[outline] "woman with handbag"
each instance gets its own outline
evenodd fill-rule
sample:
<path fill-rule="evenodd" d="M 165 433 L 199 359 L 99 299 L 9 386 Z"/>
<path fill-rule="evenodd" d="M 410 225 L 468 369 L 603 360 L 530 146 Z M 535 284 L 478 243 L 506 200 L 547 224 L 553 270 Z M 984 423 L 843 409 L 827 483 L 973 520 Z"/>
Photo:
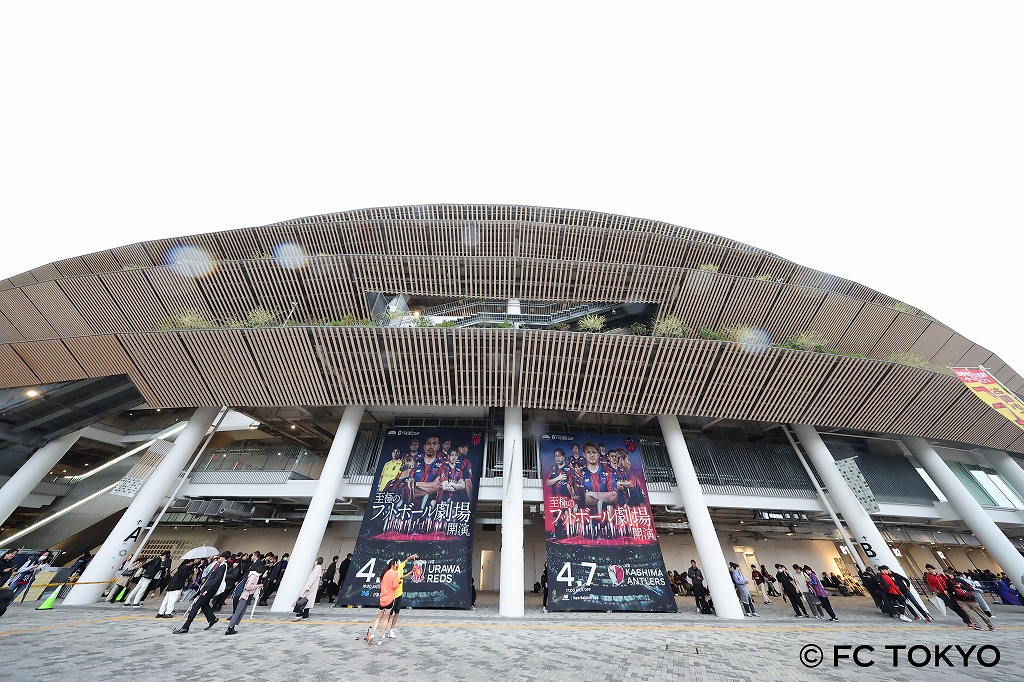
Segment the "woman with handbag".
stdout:
<path fill-rule="evenodd" d="M 143 564 L 140 559 L 136 561 L 124 568 L 118 576 L 114 584 L 110 589 L 106 601 L 110 603 L 115 603 L 119 595 L 124 591 L 128 589 L 129 582 L 134 576 L 137 571 L 141 570 Z M 128 592 L 124 592 L 126 596 Z"/>
<path fill-rule="evenodd" d="M 299 594 L 295 607 L 295 611 L 296 615 L 295 620 L 308 620 L 310 609 L 316 601 L 315 597 L 319 589 L 324 569 L 323 564 L 324 560 L 323 557 L 318 557 L 314 566 L 308 577 L 303 589 Z"/>

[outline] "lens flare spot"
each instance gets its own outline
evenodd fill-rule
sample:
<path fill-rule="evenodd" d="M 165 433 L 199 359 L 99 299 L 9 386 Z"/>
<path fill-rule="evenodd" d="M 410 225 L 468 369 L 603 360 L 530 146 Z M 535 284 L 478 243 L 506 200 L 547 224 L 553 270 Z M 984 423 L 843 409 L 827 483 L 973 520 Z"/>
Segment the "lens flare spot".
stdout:
<path fill-rule="evenodd" d="M 215 259 L 203 249 L 192 246 L 182 245 L 170 249 L 165 255 L 164 261 L 167 266 L 182 276 L 196 278 L 205 276 L 213 272 L 216 268 L 217 264 Z"/>
<path fill-rule="evenodd" d="M 288 269 L 297 269 L 306 265 L 309 259 L 303 247 L 293 243 L 286 242 L 276 246 L 273 252 L 275 262 L 281 267 Z"/>
<path fill-rule="evenodd" d="M 746 352 L 758 353 L 762 352 L 771 346 L 770 336 L 763 330 L 751 327 L 747 327 L 741 331 L 736 340 Z"/>

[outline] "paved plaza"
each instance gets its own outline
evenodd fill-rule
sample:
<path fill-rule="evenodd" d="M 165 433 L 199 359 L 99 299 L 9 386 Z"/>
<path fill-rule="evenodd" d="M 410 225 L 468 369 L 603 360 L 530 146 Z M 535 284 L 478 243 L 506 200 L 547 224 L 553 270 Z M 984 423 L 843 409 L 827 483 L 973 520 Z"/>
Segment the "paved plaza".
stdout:
<path fill-rule="evenodd" d="M 953 615 L 932 622 L 905 623 L 882 617 L 867 598 L 851 597 L 832 600 L 841 621 L 832 623 L 796 618 L 781 600 L 759 608 L 762 618 L 733 622 L 696 614 L 689 598 L 679 598 L 680 614 L 541 613 L 538 595 L 528 594 L 526 618 L 508 620 L 497 615 L 497 594 L 483 592 L 476 611 L 404 610 L 395 639 L 369 647 L 361 639 L 376 610 L 315 607 L 308 622 L 293 622 L 291 615 L 258 610 L 254 619 L 241 622 L 238 636 L 225 637 L 226 609 L 220 613 L 221 622 L 207 632 L 201 613 L 187 635 L 172 635 L 177 620 L 155 619 L 155 602 L 137 610 L 104 604 L 37 611 L 35 603 L 15 604 L 0 621 L 0 675 L 4 681 L 55 680 L 145 680 L 181 682 L 212 678 L 218 682 L 394 679 L 540 681 L 698 680 L 707 682 L 878 679 L 1019 681 L 1024 673 L 1024 608 L 994 605 L 996 632 L 968 630 Z M 847 658 L 832 666 L 836 646 L 863 647 L 858 654 L 862 667 Z M 817 661 L 817 646 L 826 660 L 812 669 L 801 663 Z M 967 667 L 956 645 L 969 654 Z"/>

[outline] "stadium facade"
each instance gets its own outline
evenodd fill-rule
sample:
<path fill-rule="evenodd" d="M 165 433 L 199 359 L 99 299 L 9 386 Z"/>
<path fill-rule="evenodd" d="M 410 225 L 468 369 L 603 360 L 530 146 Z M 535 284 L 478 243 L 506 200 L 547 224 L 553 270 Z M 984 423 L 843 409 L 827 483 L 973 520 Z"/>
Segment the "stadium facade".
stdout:
<path fill-rule="evenodd" d="M 500 613 L 518 616 L 546 558 L 543 439 L 555 432 L 594 441 L 625 439 L 642 462 L 654 525 L 669 570 L 700 562 L 721 616 L 740 617 L 725 564 L 806 563 L 833 573 L 886 562 L 918 576 L 924 563 L 1004 571 L 1019 584 L 1024 570 L 1024 430 L 979 400 L 947 368 L 984 366 L 1015 392 L 1024 379 L 988 350 L 900 300 L 729 239 L 655 221 L 586 211 L 507 205 L 432 205 L 371 209 L 309 217 L 267 226 L 138 243 L 45 265 L 0 282 L 0 473 L 10 476 L 0 491 L 1 545 L 61 548 L 71 556 L 101 547 L 67 601 L 94 602 L 116 566 L 146 537 L 147 551 L 199 545 L 290 552 L 293 566 L 353 550 L 384 441 L 395 434 L 465 429 L 480 435 L 481 459 L 472 570 L 479 587 L 500 590 Z M 287 571 L 274 608 L 287 611 L 308 572 Z"/>

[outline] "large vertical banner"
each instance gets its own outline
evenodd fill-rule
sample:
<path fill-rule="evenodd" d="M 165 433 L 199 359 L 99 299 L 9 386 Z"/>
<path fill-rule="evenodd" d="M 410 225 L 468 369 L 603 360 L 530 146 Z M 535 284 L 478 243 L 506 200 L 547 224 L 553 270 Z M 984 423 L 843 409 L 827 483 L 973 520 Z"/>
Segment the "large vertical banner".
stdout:
<path fill-rule="evenodd" d="M 968 367 L 964 368 L 957 367 L 951 368 L 955 375 L 980 399 L 1022 429 L 1024 429 L 1024 404 L 983 367 L 973 368 Z"/>
<path fill-rule="evenodd" d="M 667 580 L 665 566 L 654 525 L 645 477 L 635 438 L 611 435 L 596 438 L 592 435 L 572 434 L 546 434 L 540 440 L 541 481 L 544 491 L 548 568 L 549 610 L 676 611 L 675 599 Z"/>
<path fill-rule="evenodd" d="M 468 608 L 471 604 L 470 578 L 472 566 L 472 546 L 474 522 L 484 443 L 483 433 L 466 430 L 404 428 L 389 430 L 384 441 L 349 572 L 341 588 L 337 603 L 341 605 L 379 605 L 380 579 L 390 558 L 403 559 L 415 553 L 421 558 L 405 568 L 413 573 L 404 583 L 403 595 L 407 605 L 414 607 Z"/>

